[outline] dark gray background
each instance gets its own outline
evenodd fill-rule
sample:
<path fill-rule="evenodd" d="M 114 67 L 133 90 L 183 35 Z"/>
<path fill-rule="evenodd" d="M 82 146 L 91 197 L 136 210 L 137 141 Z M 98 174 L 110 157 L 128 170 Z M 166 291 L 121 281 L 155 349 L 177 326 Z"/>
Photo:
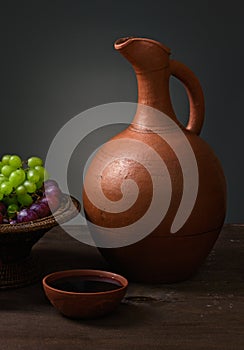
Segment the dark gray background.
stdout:
<path fill-rule="evenodd" d="M 244 27 L 241 1 L 163 1 L 131 1 L 87 1 L 77 0 L 67 1 L 9 1 L 1 2 L 0 16 L 1 54 L 0 58 L 1 82 L 1 128 L 0 134 L 1 146 L 0 153 L 18 153 L 25 158 L 33 154 L 44 157 L 54 136 L 63 125 L 74 116 L 88 108 L 105 103 L 123 101 L 136 101 L 137 97 L 136 81 L 131 67 L 113 48 L 113 43 L 117 38 L 130 35 L 147 37 L 160 41 L 172 49 L 173 57 L 189 66 L 200 79 L 206 99 L 206 117 L 204 127 L 201 135 L 212 147 L 222 163 L 228 184 L 228 222 L 243 222 L 242 196 L 244 191 L 243 138 L 244 117 L 242 107 L 243 97 L 243 61 L 244 57 L 243 40 Z M 178 82 L 173 81 L 171 85 L 172 97 L 177 115 L 181 121 L 186 121 L 188 109 L 185 93 Z"/>

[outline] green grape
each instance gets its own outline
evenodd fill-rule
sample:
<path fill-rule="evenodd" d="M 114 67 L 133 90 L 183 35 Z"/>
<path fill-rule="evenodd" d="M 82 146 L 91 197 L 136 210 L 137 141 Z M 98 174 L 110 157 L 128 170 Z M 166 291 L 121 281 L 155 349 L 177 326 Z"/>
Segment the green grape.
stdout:
<path fill-rule="evenodd" d="M 24 195 L 20 195 L 16 198 L 18 198 L 18 202 L 22 205 L 24 206 L 28 206 L 32 204 L 33 202 L 33 201 L 32 197 L 28 194 L 22 194 Z"/>
<path fill-rule="evenodd" d="M 28 180 L 26 180 L 23 184 L 26 189 L 27 192 L 30 193 L 34 193 L 36 190 L 36 185 L 32 182 Z"/>
<path fill-rule="evenodd" d="M 48 180 L 50 177 L 50 176 L 47 170 L 45 168 L 44 175 L 44 181 Z"/>
<path fill-rule="evenodd" d="M 40 178 L 41 179 L 44 181 L 46 181 L 49 177 L 47 170 L 42 166 L 35 166 L 34 169 L 38 171 Z"/>
<path fill-rule="evenodd" d="M 43 162 L 41 158 L 35 156 L 31 157 L 27 160 L 28 168 L 23 167 L 23 163 L 21 159 L 18 155 L 14 154 L 13 155 L 5 154 L 0 161 L 0 201 L 4 202 L 7 207 L 7 213 L 9 217 L 14 217 L 20 206 L 30 206 L 33 202 L 33 198 L 36 198 L 36 196 L 32 196 L 36 191 L 41 189 L 43 185 L 44 181 L 48 179 L 48 174 L 46 170 L 43 166 Z"/>
<path fill-rule="evenodd" d="M 0 192 L 4 194 L 4 195 L 8 195 L 12 192 L 13 188 L 13 187 L 9 181 L 5 181 L 1 183 L 0 188 Z"/>
<path fill-rule="evenodd" d="M 4 165 L 1 170 L 1 172 L 4 176 L 9 177 L 11 173 L 15 170 L 16 170 L 15 168 L 9 165 Z"/>
<path fill-rule="evenodd" d="M 29 167 L 31 168 L 35 168 L 33 167 L 40 165 L 38 166 L 42 166 L 43 164 L 43 162 L 41 158 L 37 157 L 31 157 L 27 160 L 29 161 L 27 162 Z"/>
<path fill-rule="evenodd" d="M 21 167 L 22 166 L 22 162 L 21 158 L 17 155 L 12 155 L 9 160 L 9 165 L 14 167 L 17 168 Z"/>
<path fill-rule="evenodd" d="M 7 209 L 8 216 L 11 218 L 15 216 L 19 209 L 19 206 L 16 204 L 10 204 Z"/>
<path fill-rule="evenodd" d="M 35 184 L 37 189 L 38 191 L 43 185 L 43 180 L 40 180 Z"/>
<path fill-rule="evenodd" d="M 27 178 L 30 182 L 35 183 L 36 183 L 40 180 L 40 176 L 37 170 L 33 169 L 29 169 L 31 170 L 28 170 L 27 174 Z"/>
<path fill-rule="evenodd" d="M 25 171 L 22 169 L 18 169 L 14 171 L 10 174 L 9 179 L 9 181 L 15 188 L 22 184 L 25 180 L 26 176 Z"/>
<path fill-rule="evenodd" d="M 2 158 L 2 162 L 4 165 L 8 165 L 9 164 L 9 160 L 11 156 L 12 155 L 4 155 Z"/>
<path fill-rule="evenodd" d="M 8 181 L 8 178 L 1 174 L 0 175 L 0 184 L 5 181 Z"/>
<path fill-rule="evenodd" d="M 24 185 L 21 185 L 17 187 L 16 190 L 16 194 L 17 196 L 22 195 L 27 193 L 27 191 Z"/>
<path fill-rule="evenodd" d="M 3 202 L 4 202 L 6 206 L 8 206 L 12 204 L 14 204 L 18 205 L 18 200 L 16 196 L 17 195 L 8 195 L 10 196 L 6 196 L 3 198 Z"/>

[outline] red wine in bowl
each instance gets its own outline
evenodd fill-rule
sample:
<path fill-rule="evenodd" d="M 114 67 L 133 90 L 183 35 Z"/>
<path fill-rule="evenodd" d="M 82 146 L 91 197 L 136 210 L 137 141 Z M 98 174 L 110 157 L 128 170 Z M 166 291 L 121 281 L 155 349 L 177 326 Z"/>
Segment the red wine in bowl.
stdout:
<path fill-rule="evenodd" d="M 91 276 L 83 276 L 85 277 L 77 276 L 64 277 L 54 281 L 51 281 L 48 283 L 50 287 L 60 290 L 68 292 L 83 293 L 92 293 L 105 292 L 115 290 L 121 288 L 122 286 L 118 281 L 107 278 L 102 278 Z"/>

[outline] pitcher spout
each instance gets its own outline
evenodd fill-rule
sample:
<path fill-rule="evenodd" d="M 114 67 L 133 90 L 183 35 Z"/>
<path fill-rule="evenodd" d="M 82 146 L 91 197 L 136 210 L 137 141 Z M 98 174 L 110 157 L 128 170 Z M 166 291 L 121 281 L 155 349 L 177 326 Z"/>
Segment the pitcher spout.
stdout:
<path fill-rule="evenodd" d="M 114 44 L 115 49 L 121 53 L 133 66 L 136 72 L 137 73 L 164 69 L 169 66 L 169 61 L 170 49 L 158 42 L 150 39 L 145 38 L 129 37 L 125 37 L 117 40 Z"/>

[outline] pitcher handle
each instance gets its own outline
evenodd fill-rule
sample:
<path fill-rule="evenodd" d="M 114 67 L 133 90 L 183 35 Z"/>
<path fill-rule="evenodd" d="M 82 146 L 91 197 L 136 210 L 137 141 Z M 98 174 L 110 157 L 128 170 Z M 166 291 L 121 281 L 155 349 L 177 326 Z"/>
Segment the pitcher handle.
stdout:
<path fill-rule="evenodd" d="M 189 101 L 190 111 L 188 123 L 186 129 L 198 135 L 200 134 L 203 125 L 205 108 L 204 105 L 204 97 L 202 89 L 199 81 L 193 72 L 186 66 L 180 62 L 174 60 L 170 60 L 170 68 L 171 74 L 182 82 L 186 90 Z"/>

